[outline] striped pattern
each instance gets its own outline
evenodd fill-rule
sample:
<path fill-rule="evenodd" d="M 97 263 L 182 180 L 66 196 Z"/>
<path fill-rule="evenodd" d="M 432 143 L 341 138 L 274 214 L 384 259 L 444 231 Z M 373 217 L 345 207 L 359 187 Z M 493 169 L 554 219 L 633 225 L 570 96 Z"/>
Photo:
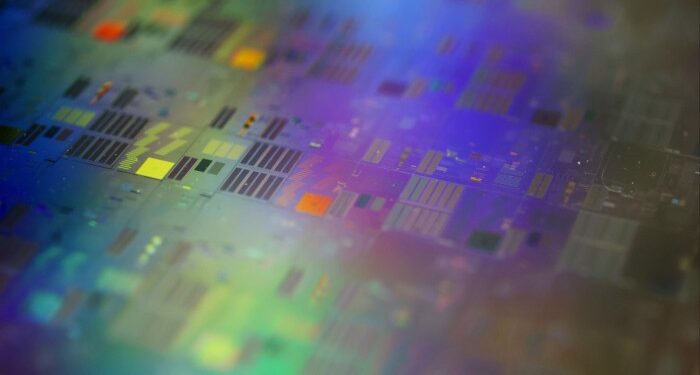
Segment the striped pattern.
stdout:
<path fill-rule="evenodd" d="M 113 255 L 121 255 L 126 248 L 133 240 L 138 232 L 136 230 L 129 228 L 124 228 L 118 235 L 107 250 L 108 254 Z"/>
<path fill-rule="evenodd" d="M 464 189 L 463 185 L 457 184 L 435 179 L 413 175 L 406 185 L 399 198 L 400 202 L 394 205 L 385 220 L 382 227 L 385 230 L 398 230 L 436 238 L 441 235 L 452 211 L 454 210 Z"/>
<path fill-rule="evenodd" d="M 300 283 L 302 279 L 304 274 L 303 270 L 296 267 L 291 267 L 284 278 L 278 287 L 277 292 L 282 296 L 288 296 L 292 295 L 297 288 Z"/>
<path fill-rule="evenodd" d="M 225 181 L 220 190 L 235 193 L 253 198 L 265 200 L 269 200 L 282 183 L 283 179 L 282 177 L 242 168 L 235 168 Z"/>
<path fill-rule="evenodd" d="M 76 79 L 68 88 L 64 93 L 63 97 L 74 99 L 78 97 L 90 84 L 90 79 L 86 77 L 81 76 Z"/>
<path fill-rule="evenodd" d="M 127 152 L 122 160 L 118 164 L 118 168 L 124 170 L 130 170 L 133 166 L 135 164 L 139 162 L 142 155 L 148 153 L 156 142 L 161 139 L 162 133 L 167 131 L 171 128 L 171 124 L 166 122 L 160 122 L 147 129 L 142 137 L 133 143 L 133 147 Z M 173 142 L 178 140 L 174 139 Z M 184 128 L 181 128 L 180 131 Z"/>
<path fill-rule="evenodd" d="M 218 113 L 215 117 L 210 124 L 210 128 L 220 129 L 224 128 L 226 124 L 236 112 L 236 108 L 229 107 L 225 105 Z"/>
<path fill-rule="evenodd" d="M 354 61 L 361 62 L 365 62 L 373 52 L 373 47 L 369 45 L 363 45 L 355 43 L 339 42 L 331 42 L 324 52 L 323 59 L 333 58 L 348 62 Z"/>
<path fill-rule="evenodd" d="M 402 203 L 397 203 L 392 209 L 384 223 L 382 228 L 386 230 L 391 229 L 414 233 L 426 236 L 435 237 L 440 236 L 449 217 L 448 213 Z"/>
<path fill-rule="evenodd" d="M 135 89 L 128 87 L 122 91 L 118 97 L 113 101 L 112 106 L 114 108 L 123 109 L 130 104 L 139 92 Z"/>
<path fill-rule="evenodd" d="M 509 94 L 493 93 L 480 90 L 468 89 L 463 92 L 458 100 L 457 105 L 458 108 L 463 108 L 470 109 L 481 112 L 492 113 L 502 115 L 508 113 L 514 98 L 514 94 Z"/>
<path fill-rule="evenodd" d="M 210 57 L 219 47 L 224 41 L 228 35 L 236 29 L 238 23 L 234 20 L 219 17 L 211 12 L 204 12 L 193 19 L 190 23 L 172 43 L 170 49 L 204 57 Z"/>
<path fill-rule="evenodd" d="M 314 77 L 333 82 L 348 84 L 354 81 L 359 72 L 357 68 L 353 67 L 347 67 L 337 64 L 333 64 L 318 62 L 312 66 L 308 73 L 309 76 Z"/>
<path fill-rule="evenodd" d="M 541 199 L 545 197 L 546 194 L 553 179 L 553 175 L 538 172 L 533 179 L 528 189 L 527 194 L 529 196 Z"/>
<path fill-rule="evenodd" d="M 124 142 L 117 141 L 106 138 L 83 134 L 73 145 L 68 148 L 65 155 L 98 164 L 107 166 L 111 166 L 126 148 L 128 144 Z"/>
<path fill-rule="evenodd" d="M 629 252 L 639 228 L 639 223 L 635 221 L 586 211 L 580 211 L 575 222 L 563 251 L 559 259 L 559 268 L 569 270 L 581 275 L 596 278 L 610 280 L 619 280 Z"/>
<path fill-rule="evenodd" d="M 164 351 L 170 348 L 186 325 L 190 318 L 197 310 L 198 306 L 205 296 L 208 290 L 208 285 L 175 271 L 170 267 L 156 267 L 148 272 L 133 296 L 127 302 L 117 317 L 110 326 L 110 335 L 124 342 L 136 344 L 156 350 Z"/>
<path fill-rule="evenodd" d="M 280 173 L 289 173 L 293 167 L 301 157 L 302 152 L 297 150 L 293 150 L 285 147 L 258 142 L 256 142 L 249 150 L 241 160 L 241 164 L 259 168 Z"/>
<path fill-rule="evenodd" d="M 580 124 L 583 120 L 584 116 L 584 111 L 579 108 L 572 108 L 565 111 L 563 118 L 559 126 L 563 129 L 572 131 L 577 129 Z"/>
<path fill-rule="evenodd" d="M 97 3 L 97 0 L 51 0 L 35 17 L 35 21 L 58 27 L 69 28 L 73 27 L 79 20 L 93 5 Z"/>
<path fill-rule="evenodd" d="M 480 68 L 473 75 L 468 86 L 459 97 L 457 104 L 457 108 L 465 108 L 483 112 L 498 114 L 502 115 L 508 112 L 515 97 L 526 81 L 527 76 L 520 72 L 489 68 Z"/>
<path fill-rule="evenodd" d="M 417 169 L 417 173 L 418 172 L 430 175 L 434 173 L 438 165 L 443 157 L 443 153 L 438 151 L 430 150 L 425 155 L 422 160 Z"/>
<path fill-rule="evenodd" d="M 413 175 L 400 195 L 400 200 L 417 205 L 444 211 L 452 211 L 455 207 L 464 189 L 463 185 L 448 182 L 440 180 Z"/>
<path fill-rule="evenodd" d="M 499 256 L 505 256 L 513 254 L 517 252 L 524 240 L 527 232 L 525 230 L 514 228 L 509 228 L 504 237 L 499 244 Z"/>
<path fill-rule="evenodd" d="M 188 157 L 190 156 L 184 156 L 175 166 L 171 171 L 167 177 L 169 179 L 173 179 L 178 181 L 182 180 L 195 164 L 198 158 Z"/>
<path fill-rule="evenodd" d="M 470 86 L 488 87 L 494 89 L 510 91 L 518 91 L 522 87 L 526 80 L 527 76 L 521 72 L 492 68 L 479 68 L 473 75 L 470 81 Z"/>
<path fill-rule="evenodd" d="M 360 194 L 353 192 L 344 190 L 340 192 L 340 193 L 331 206 L 328 210 L 327 215 L 329 216 L 341 218 L 344 217 L 353 206 Z"/>
<path fill-rule="evenodd" d="M 271 140 L 275 140 L 285 126 L 289 120 L 282 118 L 274 117 L 265 129 L 261 135 L 261 138 Z"/>
<path fill-rule="evenodd" d="M 376 164 L 380 162 L 392 143 L 387 140 L 376 138 L 372 143 L 364 155 L 362 160 L 368 162 Z"/>
<path fill-rule="evenodd" d="M 23 132 L 21 136 L 17 139 L 15 143 L 21 145 L 28 146 L 32 144 L 38 137 L 47 127 L 43 125 L 36 124 L 32 124 L 27 130 Z"/>
<path fill-rule="evenodd" d="M 93 122 L 89 128 L 90 130 L 101 133 L 128 139 L 134 139 L 150 120 L 148 118 L 120 113 L 110 110 L 106 110 Z"/>

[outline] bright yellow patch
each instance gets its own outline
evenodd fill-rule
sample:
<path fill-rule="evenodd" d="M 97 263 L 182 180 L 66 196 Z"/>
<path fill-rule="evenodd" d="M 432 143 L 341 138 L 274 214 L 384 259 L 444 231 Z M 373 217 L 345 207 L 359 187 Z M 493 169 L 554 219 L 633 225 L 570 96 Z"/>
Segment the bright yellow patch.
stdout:
<path fill-rule="evenodd" d="M 230 60 L 230 65 L 236 68 L 246 70 L 255 70 L 259 68 L 263 63 L 266 56 L 266 52 L 262 50 L 254 48 L 243 47 L 237 50 L 232 56 Z"/>
<path fill-rule="evenodd" d="M 142 165 L 138 169 L 136 172 L 137 175 L 148 177 L 160 180 L 162 180 L 170 170 L 175 163 L 167 161 L 154 158 L 148 157 Z"/>
<path fill-rule="evenodd" d="M 231 368 L 235 363 L 239 353 L 239 348 L 226 336 L 219 334 L 211 333 L 207 333 L 198 339 L 195 345 L 195 356 L 198 363 L 206 368 L 217 370 L 223 370 Z"/>
<path fill-rule="evenodd" d="M 55 114 L 52 119 L 58 121 L 64 121 L 64 119 L 72 110 L 71 108 L 64 106 L 62 106 Z"/>
<path fill-rule="evenodd" d="M 76 125 L 82 127 L 84 127 L 94 118 L 95 114 L 94 112 L 86 111 L 84 111 L 80 117 L 73 123 Z"/>
<path fill-rule="evenodd" d="M 229 152 L 227 156 L 229 159 L 236 160 L 241 156 L 246 149 L 246 145 L 234 144 L 230 152 Z"/>

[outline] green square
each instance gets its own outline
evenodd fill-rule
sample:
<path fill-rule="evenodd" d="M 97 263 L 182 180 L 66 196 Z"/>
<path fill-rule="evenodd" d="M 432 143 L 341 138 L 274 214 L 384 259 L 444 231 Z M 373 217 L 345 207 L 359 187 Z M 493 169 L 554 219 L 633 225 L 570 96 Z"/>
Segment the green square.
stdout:
<path fill-rule="evenodd" d="M 477 249 L 485 251 L 492 252 L 496 250 L 499 244 L 501 237 L 499 234 L 491 232 L 477 230 L 478 231 L 473 231 L 468 240 L 468 246 L 471 248 Z"/>
<path fill-rule="evenodd" d="M 3 125 L 0 125 L 0 144 L 11 144 L 17 137 L 21 133 L 21 129 Z"/>

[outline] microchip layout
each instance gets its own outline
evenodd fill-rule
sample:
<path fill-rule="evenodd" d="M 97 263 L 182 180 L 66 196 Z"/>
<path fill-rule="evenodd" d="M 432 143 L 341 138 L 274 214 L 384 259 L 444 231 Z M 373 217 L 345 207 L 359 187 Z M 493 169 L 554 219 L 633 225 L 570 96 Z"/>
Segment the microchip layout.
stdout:
<path fill-rule="evenodd" d="M 255 1 L 185 0 L 0 0 L 0 327 L 0 374 L 289 374 L 699 374 L 699 190 L 700 186 L 698 1 L 454 0 Z"/>

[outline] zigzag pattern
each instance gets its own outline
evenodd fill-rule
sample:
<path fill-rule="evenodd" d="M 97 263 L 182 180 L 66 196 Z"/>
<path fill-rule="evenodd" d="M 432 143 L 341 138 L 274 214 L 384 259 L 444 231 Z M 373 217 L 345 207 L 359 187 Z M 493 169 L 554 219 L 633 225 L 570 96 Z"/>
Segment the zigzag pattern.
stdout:
<path fill-rule="evenodd" d="M 139 157 L 150 150 L 148 146 L 157 141 L 159 138 L 158 134 L 169 128 L 172 124 L 165 122 L 160 122 L 144 132 L 144 137 L 135 142 L 132 149 L 126 153 L 124 159 L 119 162 L 118 169 L 127 170 L 131 169 L 133 165 L 139 161 Z"/>

